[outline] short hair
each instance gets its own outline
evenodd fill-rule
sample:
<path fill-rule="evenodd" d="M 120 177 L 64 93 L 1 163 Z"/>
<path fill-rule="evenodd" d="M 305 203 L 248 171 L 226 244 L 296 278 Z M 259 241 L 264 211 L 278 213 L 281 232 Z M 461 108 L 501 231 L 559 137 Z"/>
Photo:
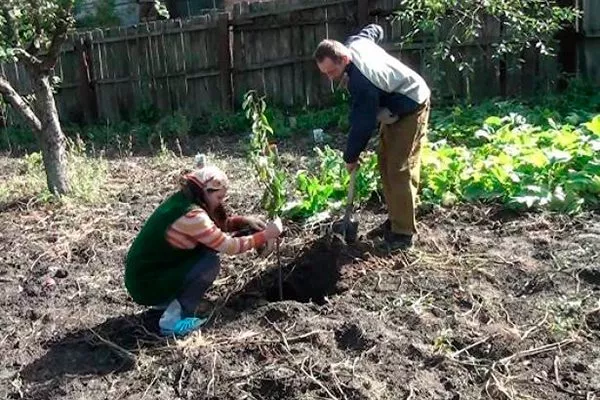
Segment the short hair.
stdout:
<path fill-rule="evenodd" d="M 348 56 L 348 50 L 346 46 L 339 42 L 334 40 L 326 39 L 321 41 L 314 52 L 313 56 L 317 62 L 321 63 L 325 58 L 329 58 L 335 62 L 340 62 L 343 56 Z"/>

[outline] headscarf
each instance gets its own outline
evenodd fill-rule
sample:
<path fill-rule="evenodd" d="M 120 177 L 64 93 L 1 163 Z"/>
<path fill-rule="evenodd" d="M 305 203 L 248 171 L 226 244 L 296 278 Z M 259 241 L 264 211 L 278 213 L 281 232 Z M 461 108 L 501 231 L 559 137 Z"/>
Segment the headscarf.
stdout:
<path fill-rule="evenodd" d="M 201 188 L 211 190 L 219 190 L 228 188 L 229 184 L 228 178 L 222 170 L 215 166 L 206 166 L 206 159 L 203 154 L 196 157 L 196 164 L 199 169 L 190 173 L 185 176 L 186 180 L 193 182 L 196 185 Z"/>
<path fill-rule="evenodd" d="M 199 187 L 204 189 L 213 190 L 219 190 L 228 188 L 229 183 L 226 174 L 221 170 L 217 167 L 213 166 L 208 166 L 199 169 L 193 172 L 186 175 L 185 178 L 195 184 Z"/>

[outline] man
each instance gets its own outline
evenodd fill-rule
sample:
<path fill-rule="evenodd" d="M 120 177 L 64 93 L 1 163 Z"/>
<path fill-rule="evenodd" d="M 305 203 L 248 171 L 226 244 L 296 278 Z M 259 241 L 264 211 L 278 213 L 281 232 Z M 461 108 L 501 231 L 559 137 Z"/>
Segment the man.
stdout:
<path fill-rule="evenodd" d="M 377 44 L 383 40 L 383 30 L 380 26 L 373 24 L 367 26 L 358 34 L 350 37 L 345 44 L 331 40 L 323 40 L 316 49 L 314 57 L 321 72 L 332 80 L 346 79 L 352 102 L 350 116 L 351 126 L 344 155 L 347 169 L 351 171 L 358 167 L 358 161 L 379 121 L 380 127 L 379 165 L 389 217 L 384 226 L 384 241 L 389 251 L 412 247 L 413 235 L 417 233 L 415 213 L 420 172 L 420 150 L 426 134 L 430 105 L 430 90 L 423 78 L 397 59 L 390 55 Z"/>

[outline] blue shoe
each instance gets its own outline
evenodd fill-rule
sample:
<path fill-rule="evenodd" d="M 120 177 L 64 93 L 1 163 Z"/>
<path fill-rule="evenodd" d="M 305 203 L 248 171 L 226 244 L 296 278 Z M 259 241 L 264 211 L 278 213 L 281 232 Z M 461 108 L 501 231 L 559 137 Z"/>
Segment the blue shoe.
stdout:
<path fill-rule="evenodd" d="M 161 334 L 164 336 L 169 336 L 182 337 L 187 335 L 198 329 L 206 323 L 207 318 L 200 318 L 190 317 L 179 320 L 172 329 L 161 329 Z"/>

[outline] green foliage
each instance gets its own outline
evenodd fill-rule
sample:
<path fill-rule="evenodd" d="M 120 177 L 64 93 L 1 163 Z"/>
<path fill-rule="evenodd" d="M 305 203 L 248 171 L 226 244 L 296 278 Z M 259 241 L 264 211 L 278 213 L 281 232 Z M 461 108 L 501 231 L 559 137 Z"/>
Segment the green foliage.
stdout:
<path fill-rule="evenodd" d="M 0 7 L 0 61 L 5 60 L 14 61 L 19 54 L 25 50 L 32 55 L 43 54 L 49 49 L 53 34 L 57 31 L 59 26 L 72 26 L 74 22 L 70 11 L 74 0 L 2 0 Z"/>
<path fill-rule="evenodd" d="M 270 218 L 280 215 L 282 208 L 286 201 L 287 192 L 287 174 L 283 169 L 280 161 L 276 145 L 270 143 L 270 139 L 275 135 L 266 116 L 266 104 L 263 98 L 259 97 L 255 91 L 250 91 L 245 96 L 243 105 L 247 118 L 252 121 L 252 133 L 250 139 L 250 145 L 249 158 L 255 169 L 259 182 L 263 185 L 264 189 L 262 200 L 262 204 Z"/>
<path fill-rule="evenodd" d="M 190 132 L 191 126 L 191 122 L 186 115 L 180 112 L 177 112 L 162 118 L 157 125 L 157 129 L 159 134 L 166 139 L 174 138 L 177 139 L 185 139 Z"/>
<path fill-rule="evenodd" d="M 75 14 L 81 13 L 87 10 L 87 8 L 93 6 L 93 12 L 89 12 L 85 15 L 77 19 L 76 23 L 76 27 L 81 28 L 101 28 L 121 25 L 120 24 L 120 20 L 116 12 L 116 0 L 98 0 L 89 6 L 82 0 L 75 0 Z"/>
<path fill-rule="evenodd" d="M 21 154 L 27 151 L 37 150 L 39 146 L 36 137 L 29 127 L 18 126 L 10 126 L 0 130 L 2 138 L 0 141 L 0 149 L 6 150 L 11 153 Z"/>
<path fill-rule="evenodd" d="M 318 128 L 327 129 L 331 129 L 336 128 L 341 131 L 347 131 L 349 128 L 349 123 L 348 119 L 349 107 L 347 103 L 321 110 L 317 110 L 312 112 L 307 112 L 297 116 L 297 128 L 300 130 L 310 130 Z"/>
<path fill-rule="evenodd" d="M 159 16 L 163 19 L 169 19 L 170 17 L 167 7 L 163 3 L 161 0 L 154 0 L 153 6 L 158 16 Z"/>
<path fill-rule="evenodd" d="M 497 21 L 503 25 L 506 32 L 499 40 L 494 49 L 496 56 L 509 53 L 518 54 L 522 49 L 533 45 L 543 54 L 551 50 L 548 43 L 563 26 L 573 23 L 579 14 L 573 7 L 559 7 L 556 0 L 489 0 L 483 1 L 461 0 L 402 0 L 395 16 L 402 21 L 411 24 L 412 29 L 403 39 L 410 40 L 421 34 L 435 34 L 446 21 L 453 23 L 437 50 L 437 56 L 444 58 L 452 55 L 451 47 L 476 41 L 481 35 L 486 18 Z"/>
<path fill-rule="evenodd" d="M 305 110 L 300 112 L 296 115 L 286 112 L 281 109 L 272 107 L 265 109 L 265 115 L 274 131 L 274 137 L 280 139 L 288 138 L 296 134 L 309 132 L 313 129 L 319 128 L 326 129 L 336 129 L 340 131 L 346 131 L 349 129 L 348 114 L 348 104 L 337 105 L 330 108 L 315 110 Z M 214 112 L 196 119 L 191 130 L 193 134 L 212 134 L 219 133 L 230 134 L 234 133 L 237 134 L 246 132 L 251 130 L 251 124 L 244 112 L 231 113 L 221 112 Z M 290 117 L 296 120 L 294 125 L 290 120 Z"/>
<path fill-rule="evenodd" d="M 423 200 L 450 205 L 458 201 L 500 202 L 517 209 L 543 208 L 566 213 L 578 213 L 584 206 L 594 208 L 600 206 L 600 134 L 594 132 L 600 121 L 599 115 L 586 124 L 577 126 L 549 121 L 550 129 L 530 124 L 526 116 L 514 113 L 504 117 L 489 116 L 473 137 L 462 141 L 454 137 L 454 144 L 441 140 L 434 142 L 423 150 Z"/>
<path fill-rule="evenodd" d="M 574 297 L 562 295 L 548 305 L 548 312 L 550 316 L 550 331 L 559 341 L 576 333 L 581 327 L 585 312 L 584 307 L 585 299 L 580 297 Z"/>
<path fill-rule="evenodd" d="M 467 0 L 401 0 L 394 18 L 401 23 L 403 33 L 398 39 L 403 46 L 418 41 L 431 42 L 434 48 L 425 54 L 427 69 L 432 72 L 434 81 L 444 80 L 443 68 L 438 68 L 439 63 L 446 60 L 450 61 L 463 76 L 468 77 L 474 70 L 475 63 L 490 49 L 493 58 L 500 58 L 508 54 L 520 57 L 523 50 L 530 48 L 543 55 L 553 55 L 553 42 L 556 34 L 564 26 L 573 24 L 580 13 L 572 7 L 559 7 L 556 0 L 487 0 L 483 1 Z M 464 46 L 478 42 L 491 42 L 491 46 Z M 493 23 L 497 23 L 498 31 L 495 35 L 493 29 L 484 29 Z"/>
<path fill-rule="evenodd" d="M 136 108 L 134 115 L 134 119 L 139 122 L 143 124 L 155 124 L 160 120 L 161 116 L 160 110 L 156 106 L 153 102 L 147 99 L 145 99 L 140 102 Z"/>
<path fill-rule="evenodd" d="M 104 192 L 104 184 L 108 175 L 108 163 L 101 157 L 93 157 L 88 155 L 84 142 L 80 138 L 73 140 L 69 139 L 67 144 L 68 178 L 72 186 L 72 190 L 67 197 L 62 197 L 60 201 L 78 201 L 86 203 L 95 203 L 103 200 Z M 0 184 L 0 203 L 9 202 L 24 197 L 35 197 L 38 201 L 48 202 L 56 199 L 47 188 L 41 151 L 25 155 L 23 159 L 17 161 L 20 165 L 21 174 L 13 176 Z"/>
<path fill-rule="evenodd" d="M 217 111 L 195 119 L 192 125 L 191 130 L 192 133 L 197 135 L 210 134 L 238 134 L 248 131 L 251 127 L 251 123 L 246 117 L 245 112 L 229 113 Z"/>
<path fill-rule="evenodd" d="M 507 100 L 491 99 L 477 105 L 470 104 L 447 107 L 434 107 L 432 112 L 429 137 L 433 141 L 445 139 L 451 144 L 460 144 L 473 145 L 481 142 L 476 134 L 482 127 L 489 116 L 509 116 L 522 120 L 525 115 L 528 122 L 544 129 L 550 129 L 552 123 L 577 125 L 591 119 L 596 113 L 600 113 L 600 93 L 595 86 L 588 83 L 577 81 L 572 81 L 567 91 L 557 95 L 551 95 L 523 100 L 511 99 Z"/>
<path fill-rule="evenodd" d="M 309 168 L 298 171 L 296 175 L 295 200 L 289 202 L 284 209 L 284 214 L 293 219 L 305 219 L 323 213 L 327 214 L 331 211 L 336 211 L 342 208 L 345 204 L 350 177 L 345 167 L 341 152 L 326 146 L 322 149 L 318 147 L 314 149 L 316 156 Z M 377 156 L 372 152 L 365 152 L 356 179 L 355 200 L 358 204 L 370 198 L 378 188 Z"/>

